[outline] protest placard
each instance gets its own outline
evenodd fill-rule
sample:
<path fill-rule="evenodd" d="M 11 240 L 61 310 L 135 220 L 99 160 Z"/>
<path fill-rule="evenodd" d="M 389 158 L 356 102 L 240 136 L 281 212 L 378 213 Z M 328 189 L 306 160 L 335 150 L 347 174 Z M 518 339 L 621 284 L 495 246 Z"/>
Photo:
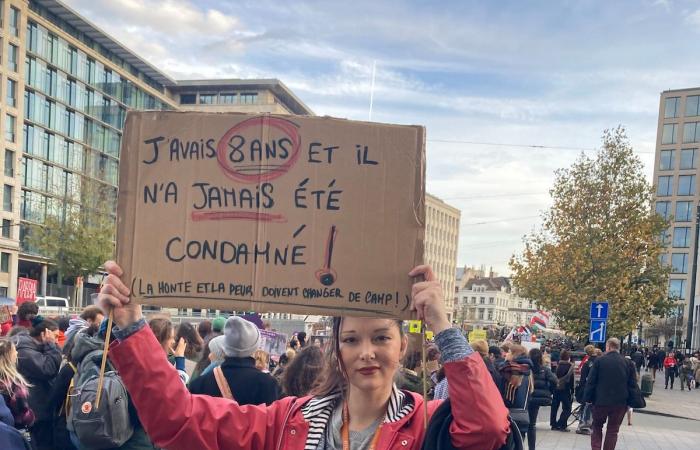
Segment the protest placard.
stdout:
<path fill-rule="evenodd" d="M 135 301 L 152 305 L 250 311 L 408 318 L 412 281 L 407 275 L 411 268 L 422 262 L 425 218 L 424 191 L 425 163 L 423 127 L 374 124 L 322 117 L 162 112 L 129 112 L 125 127 L 120 165 L 117 257 Z"/>
<path fill-rule="evenodd" d="M 267 352 L 272 356 L 278 356 L 286 352 L 287 335 L 267 330 L 260 330 L 260 343 L 259 348 Z"/>

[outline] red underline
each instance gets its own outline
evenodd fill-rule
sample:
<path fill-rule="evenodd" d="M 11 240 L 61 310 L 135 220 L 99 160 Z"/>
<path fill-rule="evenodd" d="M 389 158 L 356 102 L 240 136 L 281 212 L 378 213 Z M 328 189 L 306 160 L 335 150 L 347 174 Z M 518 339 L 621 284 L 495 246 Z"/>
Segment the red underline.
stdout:
<path fill-rule="evenodd" d="M 252 212 L 230 211 L 210 211 L 208 212 L 192 212 L 191 217 L 193 221 L 220 220 L 247 220 L 261 222 L 273 222 L 282 223 L 287 221 L 286 217 L 282 214 L 275 214 Z"/>

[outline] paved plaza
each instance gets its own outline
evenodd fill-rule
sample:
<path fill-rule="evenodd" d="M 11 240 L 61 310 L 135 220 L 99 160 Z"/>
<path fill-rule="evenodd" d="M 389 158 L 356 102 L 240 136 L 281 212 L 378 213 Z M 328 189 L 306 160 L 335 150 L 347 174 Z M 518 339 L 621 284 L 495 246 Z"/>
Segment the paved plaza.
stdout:
<path fill-rule="evenodd" d="M 663 374 L 657 374 L 657 378 L 652 396 L 647 398 L 647 409 L 633 413 L 632 426 L 628 426 L 626 417 L 621 426 L 617 449 L 622 450 L 681 450 L 700 449 L 700 389 L 691 391 L 681 391 L 677 382 L 673 390 L 664 390 Z M 561 432 L 551 431 L 549 425 L 550 408 L 541 408 L 538 419 L 538 435 L 537 450 L 590 449 L 590 436 L 575 434 L 575 424 L 569 432 Z"/>

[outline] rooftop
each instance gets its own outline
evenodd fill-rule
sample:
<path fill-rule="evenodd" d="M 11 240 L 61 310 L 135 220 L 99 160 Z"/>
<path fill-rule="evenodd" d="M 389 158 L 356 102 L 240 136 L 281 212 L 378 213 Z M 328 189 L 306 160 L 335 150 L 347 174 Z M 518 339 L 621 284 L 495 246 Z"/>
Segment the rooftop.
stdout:
<path fill-rule="evenodd" d="M 282 100 L 285 105 L 290 108 L 292 113 L 299 115 L 314 115 L 313 111 L 300 99 L 281 81 L 277 79 L 205 79 L 203 80 L 178 80 L 175 85 L 170 88 L 175 92 L 183 92 L 211 88 L 220 89 L 224 88 L 249 89 L 267 89 L 273 92 L 276 96 Z"/>
<path fill-rule="evenodd" d="M 510 279 L 506 277 L 492 277 L 490 278 L 474 278 L 468 281 L 465 286 L 465 289 L 471 290 L 473 286 L 486 286 L 488 290 L 500 290 L 503 288 L 510 289 L 511 287 Z"/>
<path fill-rule="evenodd" d="M 60 1 L 56 0 L 33 0 L 39 5 L 45 8 L 83 33 L 91 39 L 103 46 L 157 82 L 169 87 L 175 85 L 176 82 L 166 74 L 141 57 L 137 55 L 104 31 L 74 10 Z"/>

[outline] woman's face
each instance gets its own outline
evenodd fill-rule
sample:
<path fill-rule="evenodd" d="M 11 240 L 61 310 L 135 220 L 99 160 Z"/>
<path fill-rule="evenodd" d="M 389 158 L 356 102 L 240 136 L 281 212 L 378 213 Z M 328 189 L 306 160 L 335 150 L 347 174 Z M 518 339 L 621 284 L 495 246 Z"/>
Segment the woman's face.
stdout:
<path fill-rule="evenodd" d="M 368 391 L 387 388 L 392 385 L 394 376 L 406 351 L 408 341 L 406 337 L 402 337 L 395 321 L 387 319 L 379 319 L 348 317 L 342 320 L 340 330 L 339 342 L 340 356 L 350 384 L 358 389 Z"/>

